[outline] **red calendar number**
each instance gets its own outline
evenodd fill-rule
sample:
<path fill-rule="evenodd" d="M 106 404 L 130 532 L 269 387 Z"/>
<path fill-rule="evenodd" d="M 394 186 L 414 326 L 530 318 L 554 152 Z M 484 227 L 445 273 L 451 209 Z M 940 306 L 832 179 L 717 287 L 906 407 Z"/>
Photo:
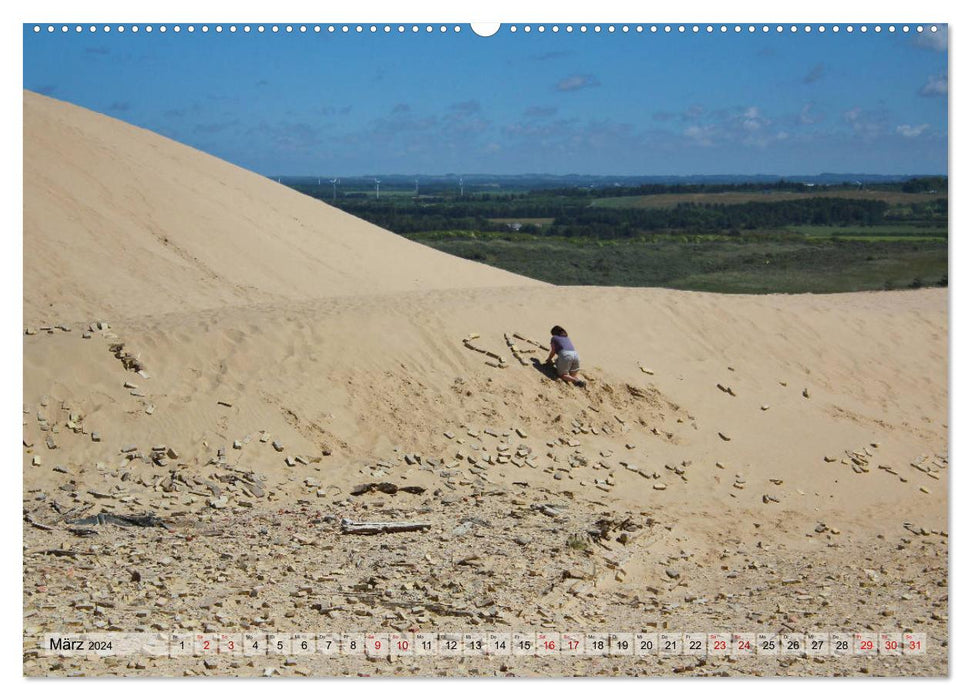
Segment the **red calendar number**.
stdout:
<path fill-rule="evenodd" d="M 738 649 L 744 651 L 751 651 L 751 645 L 749 641 L 745 640 L 738 640 Z"/>
<path fill-rule="evenodd" d="M 714 640 L 714 650 L 727 650 L 727 642 L 723 640 Z"/>
<path fill-rule="evenodd" d="M 869 651 L 873 649 L 873 642 L 870 640 L 861 640 L 860 645 L 860 651 Z"/>

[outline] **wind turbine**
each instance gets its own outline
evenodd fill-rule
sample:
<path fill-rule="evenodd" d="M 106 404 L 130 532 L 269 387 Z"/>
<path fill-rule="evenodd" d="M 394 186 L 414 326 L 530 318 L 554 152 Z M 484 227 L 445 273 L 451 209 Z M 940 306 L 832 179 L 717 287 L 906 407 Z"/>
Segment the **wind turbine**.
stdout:
<path fill-rule="evenodd" d="M 419 193 L 419 182 L 417 178 L 415 180 L 415 196 L 417 197 Z"/>
<path fill-rule="evenodd" d="M 336 184 L 339 184 L 340 181 L 339 178 L 335 178 L 330 180 L 331 183 L 333 187 L 333 200 L 336 201 Z"/>
<path fill-rule="evenodd" d="M 375 177 L 374 181 L 376 186 L 376 199 L 379 199 L 380 195 L 380 183 L 381 181 Z"/>
<path fill-rule="evenodd" d="M 464 197 L 464 181 L 462 177 L 459 178 L 460 190 L 460 196 Z"/>

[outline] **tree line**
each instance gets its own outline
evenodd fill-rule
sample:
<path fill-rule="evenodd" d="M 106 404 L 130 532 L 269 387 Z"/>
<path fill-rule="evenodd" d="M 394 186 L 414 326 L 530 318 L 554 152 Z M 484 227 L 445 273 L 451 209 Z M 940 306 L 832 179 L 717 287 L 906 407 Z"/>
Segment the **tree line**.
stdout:
<path fill-rule="evenodd" d="M 490 232 L 509 231 L 508 224 L 490 219 L 542 218 L 551 219 L 552 223 L 542 227 L 527 223 L 518 228 L 520 232 L 565 237 L 624 238 L 668 232 L 735 233 L 760 229 L 777 229 L 793 225 L 855 226 L 866 227 L 890 222 L 946 220 L 947 200 L 942 199 L 920 205 L 892 206 L 885 201 L 836 197 L 821 197 L 773 202 L 721 203 L 682 203 L 670 208 L 624 208 L 590 207 L 587 202 L 572 202 L 546 196 L 505 202 L 466 200 L 430 204 L 404 198 L 381 200 L 338 200 L 337 205 L 347 212 L 399 234 L 410 234 L 432 231 L 459 230 Z"/>

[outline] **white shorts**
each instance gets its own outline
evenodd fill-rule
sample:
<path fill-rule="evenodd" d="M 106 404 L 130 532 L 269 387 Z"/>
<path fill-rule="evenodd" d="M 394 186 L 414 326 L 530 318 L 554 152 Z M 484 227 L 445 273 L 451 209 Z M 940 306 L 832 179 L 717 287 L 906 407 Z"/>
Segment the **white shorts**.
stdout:
<path fill-rule="evenodd" d="M 558 375 L 570 374 L 579 370 L 580 366 L 578 354 L 574 351 L 564 350 L 558 353 L 556 361 L 556 368 Z"/>

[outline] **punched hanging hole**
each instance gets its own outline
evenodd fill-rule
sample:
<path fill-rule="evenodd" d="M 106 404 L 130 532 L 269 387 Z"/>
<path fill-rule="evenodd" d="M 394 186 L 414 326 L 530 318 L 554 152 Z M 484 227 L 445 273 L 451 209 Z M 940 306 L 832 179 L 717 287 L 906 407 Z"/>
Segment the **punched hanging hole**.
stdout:
<path fill-rule="evenodd" d="M 473 32 L 477 35 L 483 37 L 487 37 L 495 35 L 499 31 L 501 24 L 499 23 L 473 23 L 470 25 Z"/>

